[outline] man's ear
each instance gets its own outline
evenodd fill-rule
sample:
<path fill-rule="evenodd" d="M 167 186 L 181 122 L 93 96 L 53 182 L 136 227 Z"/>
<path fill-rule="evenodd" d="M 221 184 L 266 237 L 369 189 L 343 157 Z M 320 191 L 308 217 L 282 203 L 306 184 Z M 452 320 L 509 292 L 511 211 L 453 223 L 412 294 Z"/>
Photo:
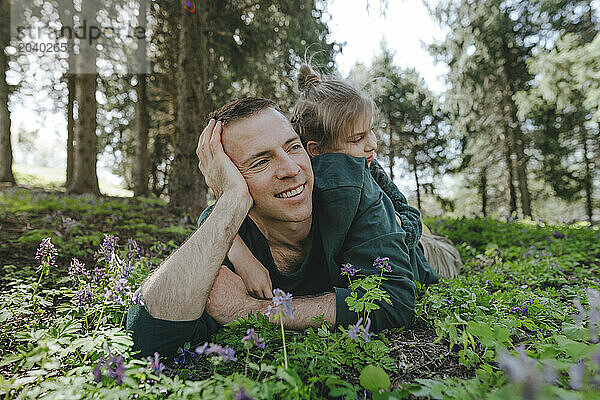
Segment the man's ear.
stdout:
<path fill-rule="evenodd" d="M 320 148 L 319 143 L 315 141 L 308 141 L 306 144 L 306 149 L 310 157 L 313 157 L 322 154 L 322 152 Z"/>

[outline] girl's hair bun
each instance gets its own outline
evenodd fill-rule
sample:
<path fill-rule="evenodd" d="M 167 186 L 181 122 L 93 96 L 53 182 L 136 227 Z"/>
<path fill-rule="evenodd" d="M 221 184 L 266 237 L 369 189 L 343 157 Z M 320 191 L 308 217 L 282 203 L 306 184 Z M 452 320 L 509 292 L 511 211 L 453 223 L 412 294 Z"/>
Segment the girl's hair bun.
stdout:
<path fill-rule="evenodd" d="M 299 70 L 297 79 L 298 83 L 298 89 L 300 92 L 304 92 L 318 85 L 321 81 L 318 75 L 314 72 L 310 66 L 306 64 L 302 64 Z"/>

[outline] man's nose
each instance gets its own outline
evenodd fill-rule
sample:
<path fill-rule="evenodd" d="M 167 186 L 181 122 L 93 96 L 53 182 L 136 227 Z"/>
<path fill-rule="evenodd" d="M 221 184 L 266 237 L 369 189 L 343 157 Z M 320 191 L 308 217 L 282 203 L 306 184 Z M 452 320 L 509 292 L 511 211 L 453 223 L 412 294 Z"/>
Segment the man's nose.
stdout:
<path fill-rule="evenodd" d="M 377 140 L 375 135 L 373 131 L 371 130 L 368 135 L 368 139 L 366 142 L 365 148 L 365 152 L 369 152 L 374 151 L 377 149 Z"/>
<path fill-rule="evenodd" d="M 295 176 L 301 171 L 300 167 L 290 155 L 286 153 L 280 157 L 279 164 L 276 173 L 278 179 L 282 179 Z"/>

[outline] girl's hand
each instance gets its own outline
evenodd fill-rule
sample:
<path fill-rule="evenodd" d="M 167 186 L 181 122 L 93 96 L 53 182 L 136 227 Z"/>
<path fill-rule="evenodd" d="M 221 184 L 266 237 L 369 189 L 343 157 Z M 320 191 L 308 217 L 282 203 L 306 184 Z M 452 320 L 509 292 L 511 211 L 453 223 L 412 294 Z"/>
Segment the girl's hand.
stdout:
<path fill-rule="evenodd" d="M 255 258 L 248 260 L 242 265 L 234 265 L 236 272 L 242 279 L 248 292 L 254 297 L 264 299 L 270 299 L 273 297 L 272 290 L 272 284 L 268 270 Z"/>
<path fill-rule="evenodd" d="M 270 299 L 273 297 L 272 290 L 272 284 L 268 270 L 256 258 L 250 251 L 238 234 L 236 236 L 229 251 L 228 256 L 235 269 L 235 271 L 242 279 L 248 292 L 254 297 L 264 299 Z"/>

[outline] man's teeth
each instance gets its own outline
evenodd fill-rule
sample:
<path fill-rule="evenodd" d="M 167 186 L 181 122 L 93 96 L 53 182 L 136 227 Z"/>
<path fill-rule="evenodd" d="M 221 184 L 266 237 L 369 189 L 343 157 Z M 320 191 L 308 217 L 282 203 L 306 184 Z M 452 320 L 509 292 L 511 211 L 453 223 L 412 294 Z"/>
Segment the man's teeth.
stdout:
<path fill-rule="evenodd" d="M 287 198 L 292 197 L 303 191 L 304 185 L 301 186 L 293 190 L 289 191 L 279 194 L 275 195 L 275 197 L 283 198 Z"/>

